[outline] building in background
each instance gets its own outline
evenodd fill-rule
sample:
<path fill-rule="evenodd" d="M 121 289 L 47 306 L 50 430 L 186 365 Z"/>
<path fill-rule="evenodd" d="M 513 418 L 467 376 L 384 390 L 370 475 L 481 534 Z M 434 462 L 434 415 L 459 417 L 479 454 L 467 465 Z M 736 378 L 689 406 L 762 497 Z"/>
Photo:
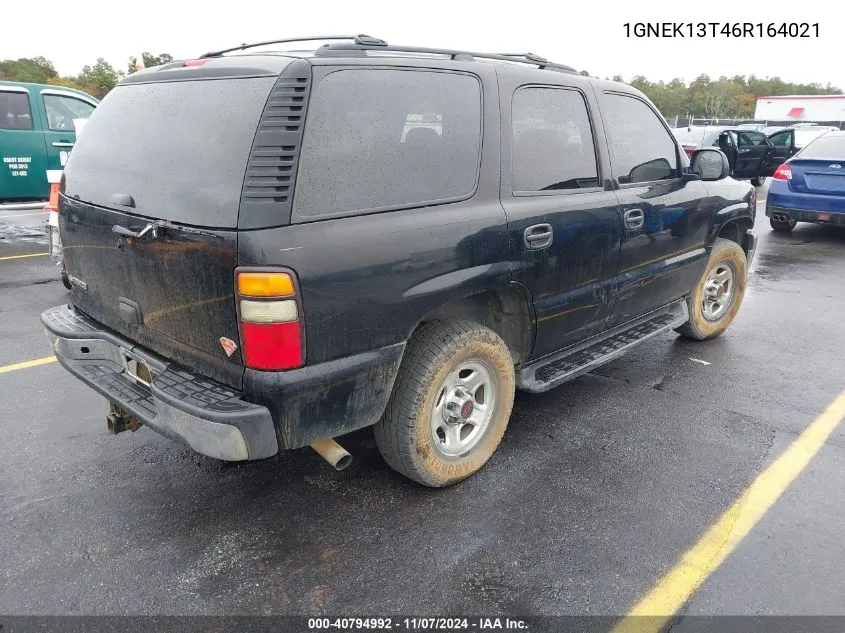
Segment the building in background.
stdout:
<path fill-rule="evenodd" d="M 793 120 L 797 123 L 802 121 L 813 122 L 832 122 L 845 120 L 845 95 L 814 95 L 810 96 L 796 95 L 785 95 L 783 96 L 762 96 L 757 98 L 755 115 L 754 119 L 758 121 L 784 121 Z"/>

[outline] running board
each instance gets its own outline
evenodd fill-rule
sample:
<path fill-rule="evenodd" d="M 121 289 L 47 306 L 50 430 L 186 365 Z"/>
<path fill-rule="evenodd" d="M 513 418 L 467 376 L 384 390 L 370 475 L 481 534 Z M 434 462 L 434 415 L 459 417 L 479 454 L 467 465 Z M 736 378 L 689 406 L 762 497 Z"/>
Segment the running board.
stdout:
<path fill-rule="evenodd" d="M 517 373 L 517 385 L 521 390 L 537 393 L 547 391 L 565 382 L 590 371 L 620 356 L 639 343 L 686 323 L 689 317 L 687 302 L 683 299 L 565 349 L 553 355 L 544 357 L 525 366 Z"/>

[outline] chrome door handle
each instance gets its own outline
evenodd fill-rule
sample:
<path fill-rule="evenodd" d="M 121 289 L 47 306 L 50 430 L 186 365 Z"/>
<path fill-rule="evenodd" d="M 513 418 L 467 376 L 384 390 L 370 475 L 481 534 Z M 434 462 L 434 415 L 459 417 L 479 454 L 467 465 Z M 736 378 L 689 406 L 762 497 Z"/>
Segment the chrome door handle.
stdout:
<path fill-rule="evenodd" d="M 551 245 L 553 237 L 553 232 L 550 224 L 537 224 L 529 227 L 524 230 L 523 238 L 525 247 L 530 250 L 537 250 L 545 248 Z"/>
<path fill-rule="evenodd" d="M 63 141 L 55 141 L 51 143 L 53 147 L 62 148 L 71 148 L 75 145 L 74 144 L 73 142 Z"/>
<path fill-rule="evenodd" d="M 624 220 L 626 228 L 630 230 L 638 230 L 642 228 L 644 224 L 644 212 L 640 209 L 629 209 L 624 214 Z"/>

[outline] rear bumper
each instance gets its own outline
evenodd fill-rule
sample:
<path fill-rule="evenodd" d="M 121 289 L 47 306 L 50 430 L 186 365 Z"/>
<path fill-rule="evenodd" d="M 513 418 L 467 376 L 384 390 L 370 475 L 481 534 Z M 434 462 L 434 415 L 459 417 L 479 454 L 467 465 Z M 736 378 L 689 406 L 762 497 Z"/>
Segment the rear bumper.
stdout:
<path fill-rule="evenodd" d="M 766 216 L 772 218 L 786 221 L 793 220 L 804 222 L 845 226 L 845 212 L 835 212 L 820 210 L 800 209 L 766 204 Z"/>
<path fill-rule="evenodd" d="M 238 461 L 268 458 L 280 450 L 271 413 L 266 407 L 244 401 L 241 394 L 221 384 L 172 365 L 102 326 L 70 306 L 57 306 L 42 313 L 41 318 L 58 361 L 74 376 L 150 428 L 171 439 L 183 442 L 197 452 L 225 461 Z M 139 360 L 148 367 L 151 377 L 148 385 L 131 377 L 131 370 Z"/>

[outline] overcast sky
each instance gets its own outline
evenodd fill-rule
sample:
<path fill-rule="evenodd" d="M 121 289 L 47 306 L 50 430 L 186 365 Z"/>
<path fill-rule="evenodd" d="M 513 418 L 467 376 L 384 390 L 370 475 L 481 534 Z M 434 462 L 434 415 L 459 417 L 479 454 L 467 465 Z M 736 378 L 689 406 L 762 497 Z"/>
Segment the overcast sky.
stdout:
<path fill-rule="evenodd" d="M 52 61 L 61 74 L 75 74 L 100 56 L 124 70 L 129 57 L 144 51 L 189 58 L 210 50 L 247 42 L 304 35 L 365 33 L 399 44 L 457 48 L 495 52 L 533 52 L 603 77 L 620 74 L 627 80 L 637 73 L 653 79 L 684 78 L 687 82 L 699 74 L 778 76 L 788 81 L 829 83 L 845 89 L 845 73 L 837 55 L 843 27 L 832 11 L 823 9 L 816 3 L 806 3 L 806 10 L 795 11 L 795 0 L 768 0 L 764 2 L 738 2 L 734 0 L 706 0 L 701 2 L 622 0 L 501 2 L 507 11 L 496 10 L 492 2 L 369 0 L 238 0 L 231 2 L 184 0 L 145 0 L 112 4 L 93 0 L 20 2 L 0 0 L 3 4 L 0 59 L 42 55 Z M 625 37 L 625 22 L 726 23 L 779 23 L 797 20 L 819 23 L 819 37 L 806 38 L 737 38 L 713 37 L 666 39 Z M 132 18 L 117 18 L 115 8 Z"/>

